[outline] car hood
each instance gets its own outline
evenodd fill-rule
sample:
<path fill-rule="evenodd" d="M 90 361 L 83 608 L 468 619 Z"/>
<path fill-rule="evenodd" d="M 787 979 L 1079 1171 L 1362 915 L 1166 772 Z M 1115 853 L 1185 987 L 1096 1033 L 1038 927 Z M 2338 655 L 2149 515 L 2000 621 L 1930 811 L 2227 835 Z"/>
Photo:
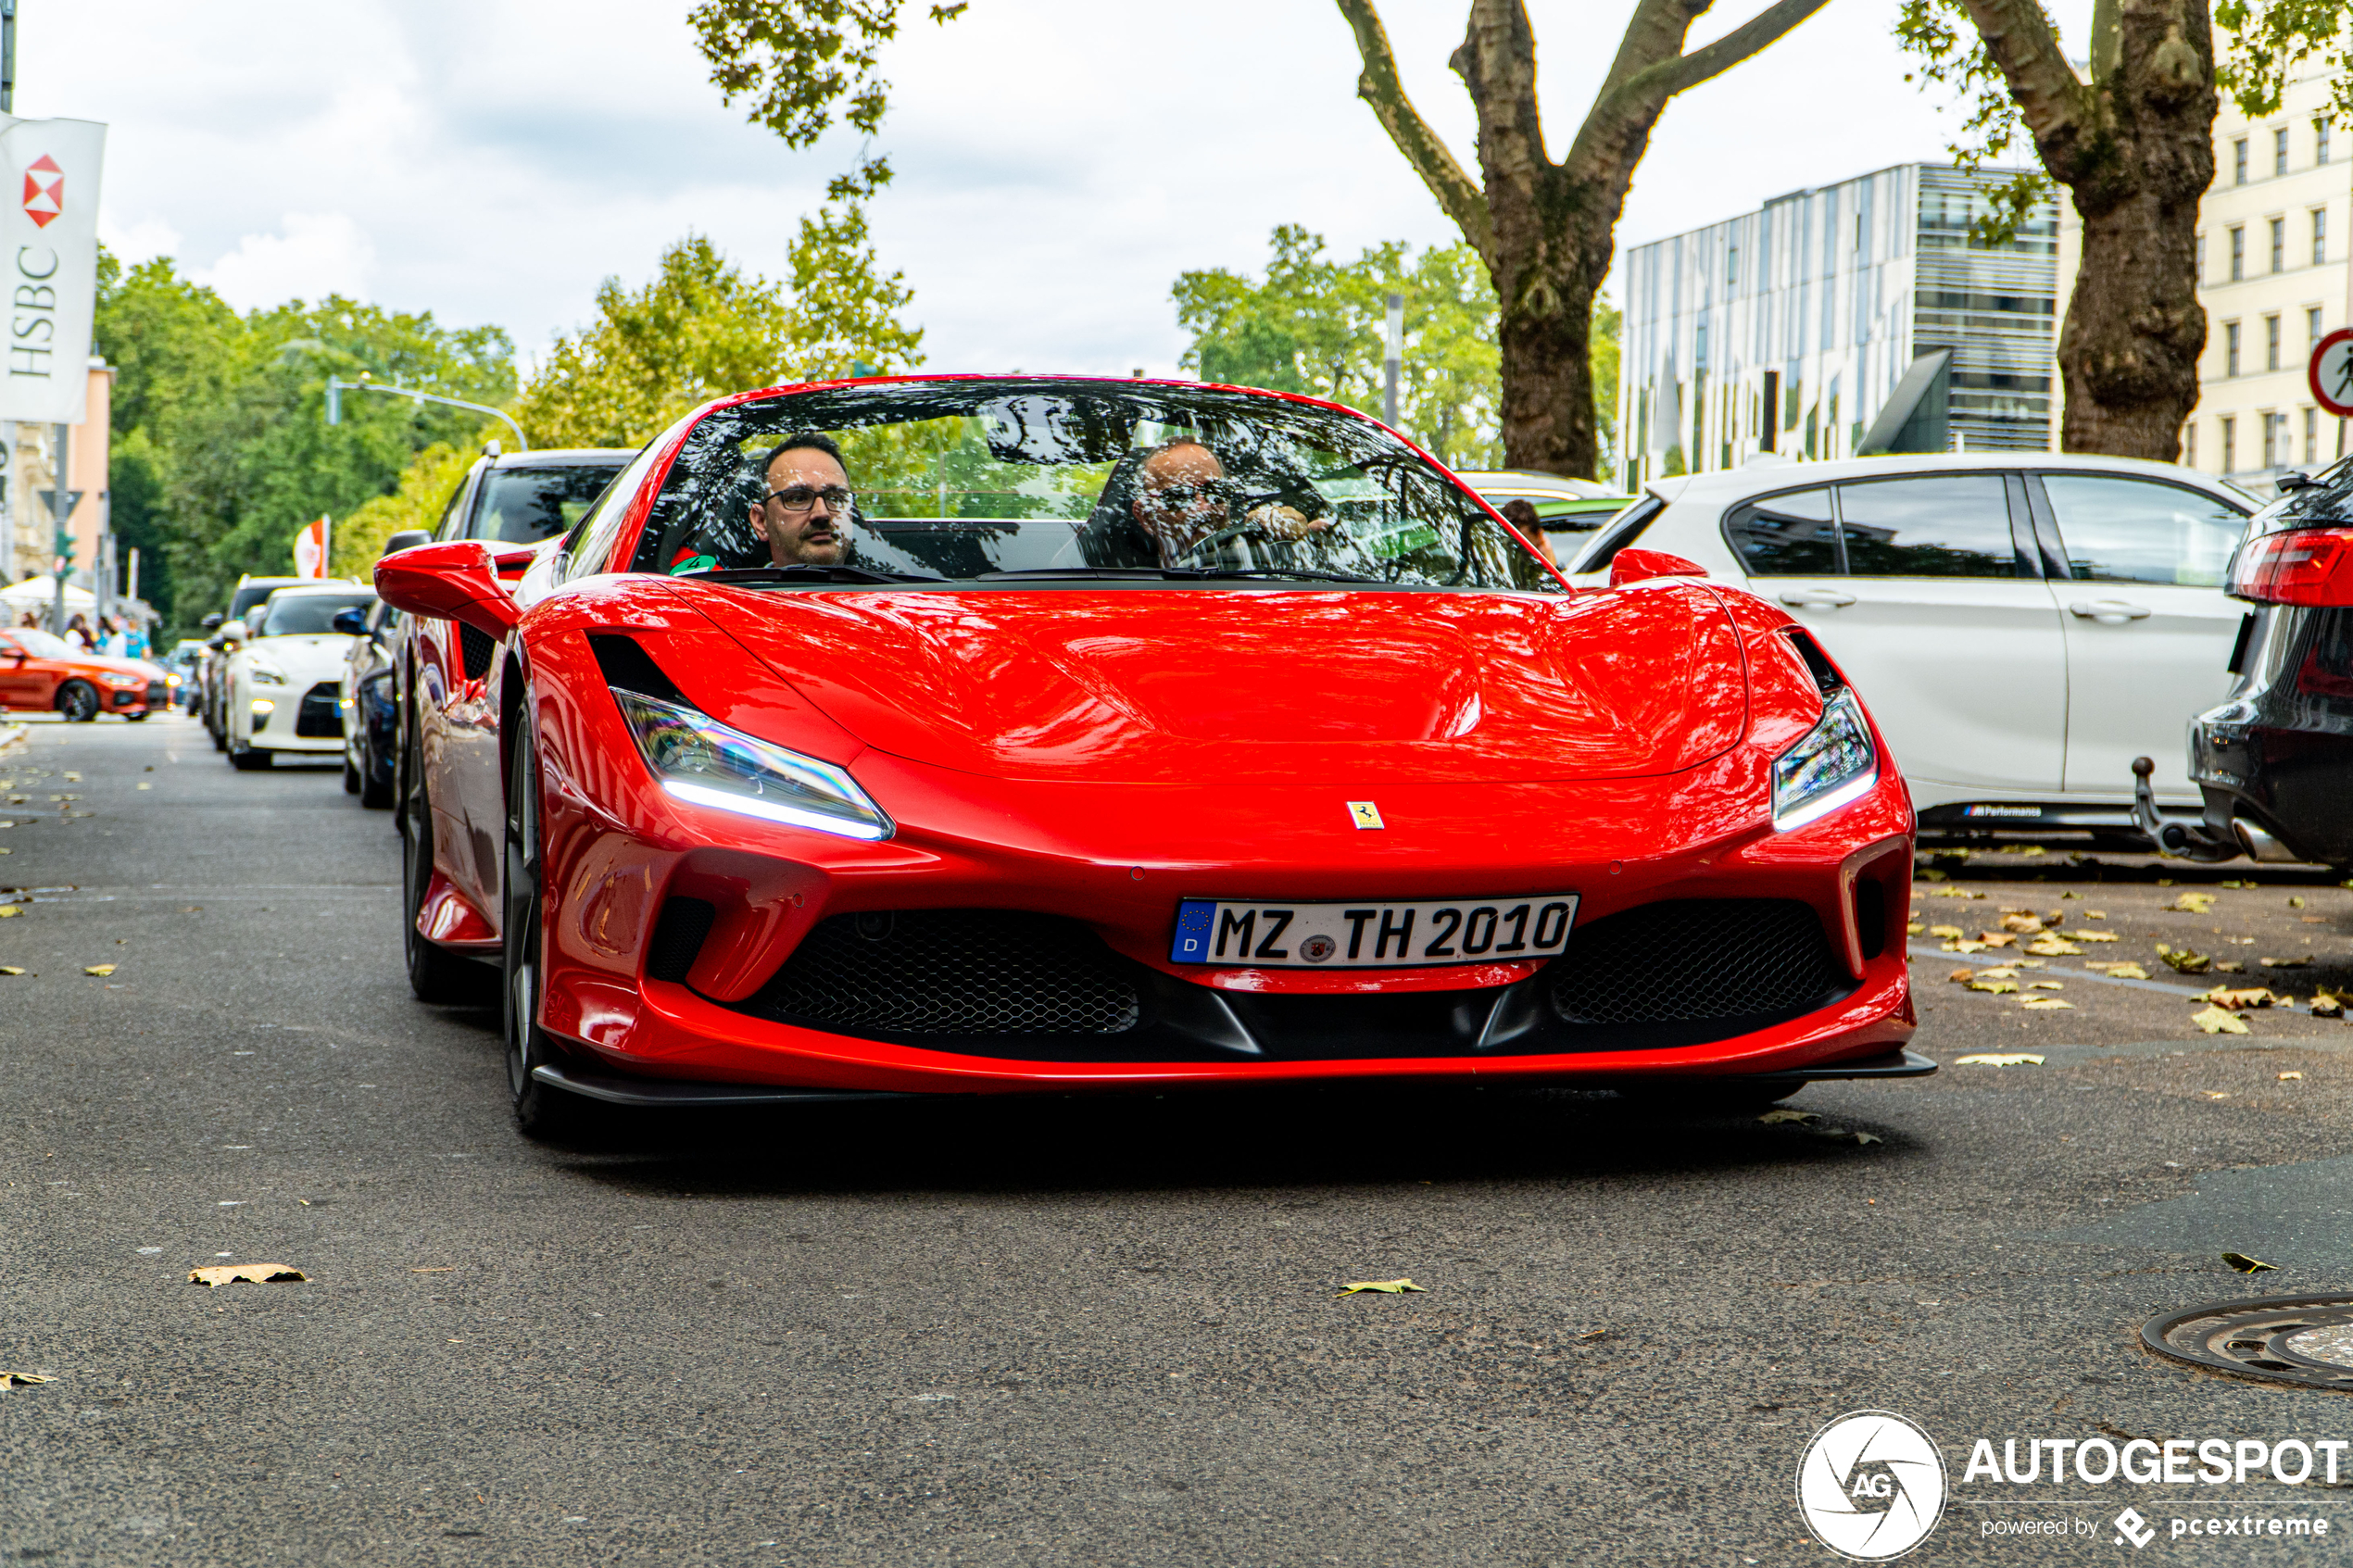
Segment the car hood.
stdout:
<path fill-rule="evenodd" d="M 912 759 L 1000 777 L 1146 783 L 1525 781 L 1648 776 L 1689 768 L 1731 746 L 1746 725 L 1746 681 L 1731 621 L 1707 590 L 1676 583 L 1576 598 L 1493 594 L 1261 590 L 763 592 L 687 582 L 674 588 L 820 709 L 868 746 Z"/>
<path fill-rule="evenodd" d="M 78 666 L 135 675 L 148 680 L 162 678 L 166 672 L 148 662 L 134 659 L 94 654 L 76 654 L 70 661 Z"/>

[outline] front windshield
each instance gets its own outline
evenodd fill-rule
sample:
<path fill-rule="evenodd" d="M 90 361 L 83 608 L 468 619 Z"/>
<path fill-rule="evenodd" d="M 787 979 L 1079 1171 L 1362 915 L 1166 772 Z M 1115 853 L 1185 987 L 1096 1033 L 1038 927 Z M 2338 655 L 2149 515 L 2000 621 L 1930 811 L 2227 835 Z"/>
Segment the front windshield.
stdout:
<path fill-rule="evenodd" d="M 1234 390 L 1139 383 L 1000 380 L 900 383 L 779 396 L 711 413 L 690 433 L 655 505 L 632 567 L 680 575 L 778 567 L 836 568 L 833 580 L 908 582 L 1116 577 L 1183 582 L 1315 581 L 1352 585 L 1558 591 L 1558 580 L 1431 463 L 1367 420 Z"/>
<path fill-rule="evenodd" d="M 376 596 L 364 591 L 343 595 L 307 594 L 298 596 L 281 595 L 271 599 L 258 636 L 265 637 L 332 633 L 333 617 L 344 609 L 373 604 Z"/>
<path fill-rule="evenodd" d="M 484 480 L 483 494 L 469 533 L 472 537 L 518 545 L 535 544 L 568 531 L 591 506 L 626 460 L 625 453 L 611 460 L 571 466 L 539 466 L 493 470 Z"/>

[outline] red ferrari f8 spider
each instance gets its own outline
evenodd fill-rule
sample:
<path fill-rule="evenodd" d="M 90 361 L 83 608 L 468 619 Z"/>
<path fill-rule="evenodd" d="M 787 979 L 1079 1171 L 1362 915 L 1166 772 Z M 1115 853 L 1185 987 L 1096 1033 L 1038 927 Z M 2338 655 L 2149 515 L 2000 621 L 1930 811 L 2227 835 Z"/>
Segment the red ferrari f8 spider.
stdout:
<path fill-rule="evenodd" d="M 1919 1074 L 1903 950 L 1914 828 L 1906 789 L 1856 692 L 1788 615 L 1670 557 L 1623 551 L 1609 590 L 1574 590 L 1497 514 L 1413 445 L 1353 410 L 1301 397 L 1186 383 L 934 376 L 748 393 L 698 409 L 645 448 L 567 535 L 524 551 L 471 540 L 406 549 L 377 566 L 382 596 L 422 619 L 399 672 L 409 972 L 420 996 L 450 996 L 480 962 L 502 971 L 510 1087 L 525 1131 L 542 1130 L 588 1097 L 640 1106 L 1376 1078 L 1543 1081 L 1762 1102 L 1816 1078 Z"/>

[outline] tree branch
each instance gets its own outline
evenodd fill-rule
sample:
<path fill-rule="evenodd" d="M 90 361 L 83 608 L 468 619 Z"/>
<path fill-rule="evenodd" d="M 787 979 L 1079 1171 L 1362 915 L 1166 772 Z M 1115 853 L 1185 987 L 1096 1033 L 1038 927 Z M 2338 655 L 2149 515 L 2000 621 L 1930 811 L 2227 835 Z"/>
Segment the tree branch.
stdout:
<path fill-rule="evenodd" d="M 1491 206 L 1501 186 L 1506 186 L 1531 201 L 1540 176 L 1551 168 L 1544 150 L 1535 84 L 1534 39 L 1522 0 L 1473 0 L 1465 40 L 1450 57 L 1449 66 L 1462 78 L 1478 113 L 1479 159 Z"/>
<path fill-rule="evenodd" d="M 2097 93 L 2077 78 L 2037 0 L 1963 0 L 1986 49 L 2000 70 L 2047 167 L 2056 177 L 2068 182 L 2068 151 L 2102 119 Z"/>
<path fill-rule="evenodd" d="M 1357 89 L 1392 141 L 1466 239 L 1491 265 L 1495 257 L 1492 220 L 1483 191 L 1416 111 L 1403 90 L 1390 46 L 1372 0 L 1338 0 L 1339 7 L 1354 32 L 1363 66 Z"/>
<path fill-rule="evenodd" d="M 1762 51 L 1821 8 L 1829 0 L 1781 0 L 1718 40 L 1687 54 L 1680 53 L 1682 38 L 1705 6 L 1678 6 L 1664 0 L 1652 0 L 1638 10 L 1617 60 L 1570 151 L 1566 166 L 1581 173 L 1594 168 L 1594 159 L 1615 164 L 1629 139 L 1637 151 L 1667 100 Z M 1665 37 L 1678 10 L 1683 11 L 1668 50 L 1662 55 L 1655 44 Z M 1642 30 L 1652 58 L 1637 62 L 1634 58 L 1637 29 Z"/>

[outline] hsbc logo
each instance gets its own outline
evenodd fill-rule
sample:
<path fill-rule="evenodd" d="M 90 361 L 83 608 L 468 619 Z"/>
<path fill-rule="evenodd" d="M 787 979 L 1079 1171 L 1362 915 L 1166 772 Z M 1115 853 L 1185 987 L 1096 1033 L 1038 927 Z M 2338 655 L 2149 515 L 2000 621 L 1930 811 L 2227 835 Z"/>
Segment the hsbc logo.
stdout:
<path fill-rule="evenodd" d="M 64 176 L 61 168 L 50 155 L 44 154 L 26 169 L 21 203 L 23 210 L 37 227 L 44 228 L 62 214 Z"/>

